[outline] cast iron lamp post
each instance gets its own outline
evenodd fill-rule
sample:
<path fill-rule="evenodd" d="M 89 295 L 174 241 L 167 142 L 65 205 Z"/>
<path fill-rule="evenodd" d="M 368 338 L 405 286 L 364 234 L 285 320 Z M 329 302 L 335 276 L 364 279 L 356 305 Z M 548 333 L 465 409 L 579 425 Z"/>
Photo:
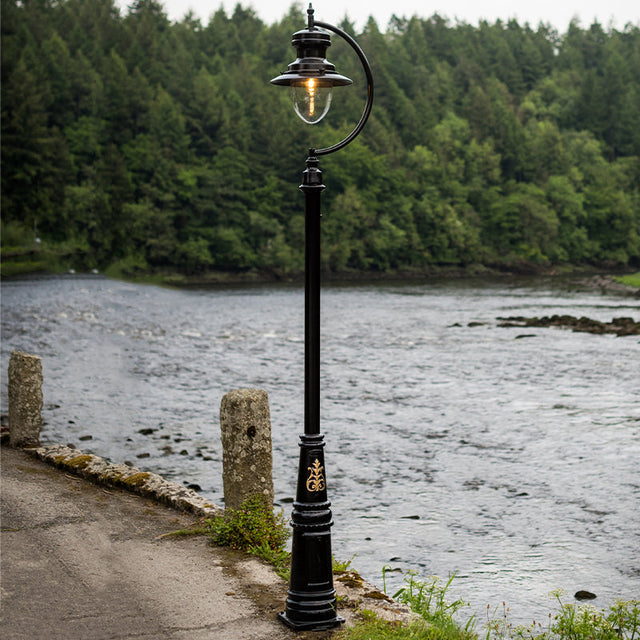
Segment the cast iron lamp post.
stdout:
<path fill-rule="evenodd" d="M 350 79 L 337 73 L 334 65 L 326 60 L 326 50 L 330 45 L 330 35 L 316 27 L 331 31 L 343 38 L 356 52 L 364 68 L 367 80 L 367 99 L 361 119 L 351 133 L 335 145 L 320 149 L 310 149 L 300 188 L 305 196 L 305 407 L 304 434 L 300 436 L 300 452 L 297 489 L 291 520 L 293 531 L 290 585 L 287 593 L 286 610 L 278 615 L 284 623 L 297 630 L 318 630 L 331 628 L 345 621 L 336 612 L 336 595 L 333 583 L 330 530 L 333 523 L 327 493 L 324 456 L 324 438 L 320 431 L 320 198 L 324 187 L 317 157 L 342 149 L 359 134 L 370 114 L 373 96 L 373 80 L 370 66 L 363 52 L 354 39 L 342 30 L 329 24 L 314 20 L 314 11 L 310 3 L 308 11 L 308 27 L 292 35 L 292 45 L 297 49 L 297 58 L 283 74 L 273 79 L 271 84 L 290 86 L 295 112 L 307 123 L 314 124 L 320 121 L 330 108 L 332 87 L 353 84 Z"/>

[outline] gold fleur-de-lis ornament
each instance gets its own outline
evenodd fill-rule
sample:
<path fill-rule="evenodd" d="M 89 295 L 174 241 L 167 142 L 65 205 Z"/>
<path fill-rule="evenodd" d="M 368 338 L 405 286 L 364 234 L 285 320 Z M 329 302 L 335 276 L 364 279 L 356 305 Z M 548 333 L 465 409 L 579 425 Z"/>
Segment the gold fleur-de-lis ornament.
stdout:
<path fill-rule="evenodd" d="M 316 459 L 311 467 L 307 467 L 310 473 L 306 483 L 307 490 L 311 492 L 317 492 L 322 491 L 325 487 L 325 480 L 323 474 L 324 467 L 320 465 L 319 459 Z"/>

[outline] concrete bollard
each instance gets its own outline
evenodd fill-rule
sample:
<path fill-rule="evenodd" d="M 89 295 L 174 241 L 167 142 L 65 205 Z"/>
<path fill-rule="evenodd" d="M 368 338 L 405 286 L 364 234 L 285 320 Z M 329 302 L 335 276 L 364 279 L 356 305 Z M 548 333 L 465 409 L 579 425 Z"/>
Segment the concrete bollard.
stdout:
<path fill-rule="evenodd" d="M 15 447 L 27 447 L 40 446 L 40 431 L 42 427 L 42 408 L 43 404 L 42 385 L 42 365 L 40 357 L 21 352 L 15 351 L 11 353 L 8 371 L 9 432 L 10 436 L 10 444 Z"/>
<path fill-rule="evenodd" d="M 223 453 L 223 481 L 225 508 L 238 509 L 244 500 L 256 494 L 262 494 L 266 496 L 270 505 L 273 503 L 272 452 L 270 413 L 267 391 L 258 389 L 238 389 L 228 393 L 222 398 L 220 410 L 220 419 Z"/>

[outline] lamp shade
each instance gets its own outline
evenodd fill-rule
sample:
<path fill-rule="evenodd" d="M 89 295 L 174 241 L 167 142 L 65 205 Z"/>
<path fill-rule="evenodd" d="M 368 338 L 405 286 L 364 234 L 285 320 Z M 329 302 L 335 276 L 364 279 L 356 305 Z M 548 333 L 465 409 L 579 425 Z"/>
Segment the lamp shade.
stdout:
<path fill-rule="evenodd" d="M 292 44 L 297 50 L 297 59 L 289 65 L 287 71 L 271 80 L 272 84 L 290 87 L 295 111 L 307 123 L 314 124 L 320 121 L 326 114 L 331 103 L 332 90 L 333 86 L 345 86 L 353 83 L 350 79 L 336 72 L 335 66 L 326 59 L 326 50 L 331 45 L 329 33 L 314 28 L 307 28 L 292 35 Z"/>

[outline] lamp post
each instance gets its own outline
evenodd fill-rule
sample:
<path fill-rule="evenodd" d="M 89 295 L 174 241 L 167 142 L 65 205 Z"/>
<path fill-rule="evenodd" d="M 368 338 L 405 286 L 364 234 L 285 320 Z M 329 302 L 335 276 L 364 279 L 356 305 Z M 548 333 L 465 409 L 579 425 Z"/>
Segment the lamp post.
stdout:
<path fill-rule="evenodd" d="M 335 612 L 337 603 L 333 580 L 330 530 L 333 523 L 327 491 L 324 457 L 324 438 L 320 430 L 320 245 L 321 193 L 324 189 L 318 158 L 343 148 L 360 133 L 370 114 L 373 96 L 373 80 L 370 65 L 357 42 L 340 28 L 314 20 L 314 11 L 310 3 L 308 11 L 308 27 L 292 35 L 292 45 L 297 49 L 297 58 L 283 74 L 271 80 L 271 84 L 289 86 L 296 112 L 307 124 L 316 124 L 325 116 L 331 103 L 332 87 L 353 84 L 350 79 L 337 73 L 334 65 L 326 60 L 326 51 L 330 44 L 330 34 L 317 28 L 329 30 L 343 38 L 355 51 L 363 66 L 367 80 L 367 99 L 361 119 L 351 133 L 335 145 L 319 149 L 310 148 L 300 188 L 305 197 L 305 360 L 304 432 L 300 437 L 300 453 L 296 495 L 291 520 L 293 531 L 290 581 L 285 611 L 278 615 L 284 623 L 297 630 L 318 630 L 331 628 L 345 621 Z"/>

